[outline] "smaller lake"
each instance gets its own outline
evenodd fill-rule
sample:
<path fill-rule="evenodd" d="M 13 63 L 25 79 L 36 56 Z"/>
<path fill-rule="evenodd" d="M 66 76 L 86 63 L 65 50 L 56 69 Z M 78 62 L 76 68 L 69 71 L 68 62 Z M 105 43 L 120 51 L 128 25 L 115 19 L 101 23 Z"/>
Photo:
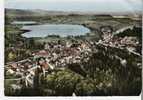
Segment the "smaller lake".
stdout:
<path fill-rule="evenodd" d="M 17 25 L 28 25 L 37 24 L 37 22 L 33 21 L 14 21 L 10 24 Z"/>
<path fill-rule="evenodd" d="M 28 38 L 33 37 L 45 37 L 49 35 L 58 35 L 62 37 L 65 37 L 70 35 L 71 37 L 71 35 L 74 36 L 81 35 L 85 35 L 85 34 L 90 32 L 91 31 L 87 28 L 81 25 L 77 25 L 63 24 L 46 24 L 42 25 L 31 25 L 23 26 L 22 29 L 25 30 L 30 30 L 29 32 L 25 32 L 25 33 L 21 35 Z"/>

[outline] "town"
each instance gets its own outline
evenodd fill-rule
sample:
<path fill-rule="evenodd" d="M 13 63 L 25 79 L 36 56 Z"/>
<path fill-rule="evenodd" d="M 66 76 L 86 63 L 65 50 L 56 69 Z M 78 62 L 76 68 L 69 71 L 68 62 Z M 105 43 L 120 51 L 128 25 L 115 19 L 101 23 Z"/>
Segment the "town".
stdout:
<path fill-rule="evenodd" d="M 31 12 L 31 14 L 26 14 L 30 12 L 24 10 L 6 9 L 6 19 L 7 19 L 5 27 L 6 31 L 5 38 L 5 65 L 4 69 L 5 81 L 5 95 L 8 96 L 93 96 L 132 95 L 139 95 L 141 90 L 141 84 L 142 54 L 142 29 L 140 23 L 140 18 L 135 18 L 129 15 L 122 18 L 117 17 L 109 15 L 101 15 L 73 14 L 59 15 L 59 13 L 56 15 L 41 15 L 38 13 Z M 70 35 L 63 37 L 57 34 L 49 34 L 45 37 L 38 37 L 39 34 L 44 34 L 45 30 L 48 33 L 54 31 L 64 32 L 66 26 L 67 29 L 66 32 L 72 32 L 77 34 L 75 36 Z M 24 37 L 25 32 L 29 35 L 34 33 L 35 35 L 37 37 Z M 22 27 L 30 27 L 31 30 L 27 30 Z M 19 14 L 19 12 L 23 12 L 23 15 Z M 81 33 L 86 30 L 86 34 Z M 46 29 L 51 26 L 51 29 Z M 32 31 L 33 33 L 27 33 Z M 58 26 L 60 23 L 60 27 Z"/>
<path fill-rule="evenodd" d="M 26 86 L 27 87 L 34 87 L 34 79 L 36 72 L 36 70 L 40 70 L 39 71 L 37 74 L 41 73 L 45 76 L 49 73 L 53 71 L 55 69 L 64 70 L 64 68 L 71 64 L 75 64 L 73 63 L 79 64 L 88 63 L 94 51 L 98 52 L 98 50 L 96 51 L 96 46 L 98 45 L 102 45 L 106 47 L 111 47 L 121 49 L 127 49 L 127 51 L 141 57 L 141 54 L 137 52 L 136 51 L 136 47 L 139 46 L 139 41 L 134 37 L 114 38 L 113 33 L 112 35 L 111 30 L 104 30 L 103 28 L 102 32 L 103 31 L 102 39 L 97 42 L 89 41 L 77 40 L 67 41 L 63 41 L 57 40 L 59 41 L 53 41 L 46 43 L 43 49 L 44 50 L 37 51 L 32 53 L 32 57 L 26 59 L 21 61 L 8 63 L 5 70 L 7 75 L 11 75 L 17 77 L 12 80 L 17 80 L 17 82 L 14 86 L 14 84 L 10 85 L 15 89 L 21 88 L 21 84 Z M 124 66 L 126 67 L 127 61 L 126 59 L 123 59 L 119 57 L 117 58 L 120 59 L 120 63 Z M 141 63 L 137 63 L 140 67 L 141 69 Z M 20 83 L 24 81 L 24 83 Z"/>

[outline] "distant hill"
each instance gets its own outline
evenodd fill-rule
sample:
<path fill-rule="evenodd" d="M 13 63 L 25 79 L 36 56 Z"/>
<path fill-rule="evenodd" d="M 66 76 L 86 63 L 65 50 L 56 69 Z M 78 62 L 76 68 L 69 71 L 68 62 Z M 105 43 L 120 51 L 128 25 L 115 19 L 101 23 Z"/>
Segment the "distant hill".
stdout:
<path fill-rule="evenodd" d="M 122 18 L 126 18 L 126 17 L 134 19 L 141 18 L 140 15 L 141 17 L 141 13 L 139 12 L 138 11 L 135 15 L 131 13 L 127 12 L 123 13 L 119 13 L 119 12 L 117 13 L 113 12 L 115 13 L 111 12 L 110 13 L 108 12 L 104 12 L 106 13 L 102 12 L 98 13 L 100 12 L 88 12 L 72 11 L 67 12 L 65 11 L 51 11 L 47 10 L 35 9 L 29 10 L 31 9 L 13 9 L 5 8 L 5 14 L 9 16 L 20 16 L 18 17 L 23 16 L 41 16 L 56 15 L 74 15 L 72 16 L 77 15 L 94 15 L 98 17 L 108 17 L 106 16 L 111 17 L 111 16 L 115 17 L 120 18 L 118 17 Z"/>
<path fill-rule="evenodd" d="M 64 15 L 77 14 L 83 14 L 79 12 L 70 12 L 58 11 L 54 11 L 42 10 L 38 9 L 30 10 L 14 9 L 5 9 L 5 14 L 11 16 L 40 16 L 53 15 Z"/>
<path fill-rule="evenodd" d="M 8 15 L 12 16 L 21 15 L 19 16 L 24 15 L 26 16 L 27 15 L 33 15 L 35 13 L 33 12 L 28 10 L 24 10 L 14 9 L 5 9 L 5 14 Z"/>

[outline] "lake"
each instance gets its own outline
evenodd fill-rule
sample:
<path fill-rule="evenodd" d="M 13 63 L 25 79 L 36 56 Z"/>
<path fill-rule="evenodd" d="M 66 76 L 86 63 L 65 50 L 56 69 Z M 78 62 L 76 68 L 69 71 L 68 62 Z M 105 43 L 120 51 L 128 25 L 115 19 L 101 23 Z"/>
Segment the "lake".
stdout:
<path fill-rule="evenodd" d="M 71 36 L 71 35 L 74 36 L 81 35 L 85 35 L 85 34 L 90 32 L 91 31 L 87 28 L 81 25 L 77 25 L 65 24 L 46 24 L 42 25 L 26 25 L 22 27 L 22 30 L 30 30 L 29 32 L 25 32 L 25 33 L 21 35 L 28 38 L 33 37 L 45 37 L 49 35 L 58 35 L 62 37 Z"/>

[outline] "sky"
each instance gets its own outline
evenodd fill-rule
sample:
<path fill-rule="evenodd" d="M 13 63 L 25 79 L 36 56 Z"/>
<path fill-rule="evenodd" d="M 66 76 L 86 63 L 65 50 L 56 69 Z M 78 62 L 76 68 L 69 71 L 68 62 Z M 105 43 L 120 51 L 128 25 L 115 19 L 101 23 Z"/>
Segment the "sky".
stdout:
<path fill-rule="evenodd" d="M 103 12 L 133 12 L 142 11 L 142 0 L 5 0 L 5 8 L 9 8 L 24 9 L 39 9 L 59 11 L 86 11 Z"/>

